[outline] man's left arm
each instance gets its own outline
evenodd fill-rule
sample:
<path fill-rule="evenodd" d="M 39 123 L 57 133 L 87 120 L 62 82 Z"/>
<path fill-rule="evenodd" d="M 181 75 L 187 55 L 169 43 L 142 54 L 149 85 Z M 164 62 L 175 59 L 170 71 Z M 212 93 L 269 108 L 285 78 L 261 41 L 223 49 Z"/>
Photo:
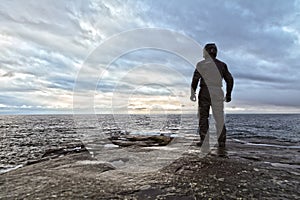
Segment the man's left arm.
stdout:
<path fill-rule="evenodd" d="M 224 70 L 224 74 L 223 72 L 224 79 L 226 83 L 226 97 L 225 101 L 228 102 L 232 101 L 231 100 L 231 94 L 233 89 L 234 81 L 234 80 L 231 73 L 230 73 L 226 64 L 225 63 Z"/>

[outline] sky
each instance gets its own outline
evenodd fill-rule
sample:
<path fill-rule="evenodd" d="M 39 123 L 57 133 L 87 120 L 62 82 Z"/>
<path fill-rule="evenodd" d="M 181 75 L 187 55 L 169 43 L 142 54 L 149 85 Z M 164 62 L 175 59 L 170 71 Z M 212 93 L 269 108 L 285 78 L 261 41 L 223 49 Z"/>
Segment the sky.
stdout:
<path fill-rule="evenodd" d="M 196 62 L 202 59 L 202 48 L 205 43 L 214 42 L 218 47 L 218 58 L 226 63 L 235 80 L 232 101 L 225 106 L 226 113 L 300 113 L 300 1 L 264 0 L 234 0 L 230 1 L 178 0 L 161 1 L 141 0 L 67 0 L 63 1 L 43 0 L 39 1 L 27 0 L 3 0 L 0 7 L 0 114 L 52 114 L 75 113 L 194 113 L 197 109 L 197 104 L 189 101 L 191 81 Z"/>

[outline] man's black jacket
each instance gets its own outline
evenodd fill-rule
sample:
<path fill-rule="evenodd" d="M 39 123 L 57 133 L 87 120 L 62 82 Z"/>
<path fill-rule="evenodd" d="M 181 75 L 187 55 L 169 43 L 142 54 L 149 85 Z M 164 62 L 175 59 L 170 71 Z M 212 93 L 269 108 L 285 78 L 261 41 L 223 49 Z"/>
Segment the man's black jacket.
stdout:
<path fill-rule="evenodd" d="M 200 80 L 200 88 L 220 87 L 221 89 L 222 85 L 222 79 L 224 79 L 226 83 L 226 96 L 231 96 L 231 93 L 233 88 L 234 80 L 225 63 L 215 58 L 214 59 L 210 58 L 206 58 L 208 59 L 203 60 L 198 63 L 194 72 L 191 87 L 193 92 L 195 92 L 196 91 L 199 80 Z"/>

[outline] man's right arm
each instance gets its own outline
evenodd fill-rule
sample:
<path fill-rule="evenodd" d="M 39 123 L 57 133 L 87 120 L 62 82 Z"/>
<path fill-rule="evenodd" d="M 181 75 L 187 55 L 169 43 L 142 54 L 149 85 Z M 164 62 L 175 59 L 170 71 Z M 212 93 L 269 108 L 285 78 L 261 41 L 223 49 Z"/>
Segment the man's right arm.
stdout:
<path fill-rule="evenodd" d="M 193 75 L 191 86 L 191 95 L 190 99 L 193 101 L 196 101 L 196 95 L 195 95 L 198 84 L 201 77 L 200 73 L 198 72 L 197 68 L 196 68 Z"/>

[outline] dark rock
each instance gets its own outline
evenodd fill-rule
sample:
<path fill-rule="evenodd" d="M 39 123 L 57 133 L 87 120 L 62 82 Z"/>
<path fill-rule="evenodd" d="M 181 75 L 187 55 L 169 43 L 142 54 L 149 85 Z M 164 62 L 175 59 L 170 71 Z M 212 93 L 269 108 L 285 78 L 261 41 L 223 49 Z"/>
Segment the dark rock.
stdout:
<path fill-rule="evenodd" d="M 30 165 L 45 161 L 49 160 L 50 159 L 52 158 L 50 157 L 45 157 L 40 159 L 34 160 L 29 160 L 25 163 L 25 167 L 27 165 Z"/>
<path fill-rule="evenodd" d="M 144 146 L 142 147 L 149 146 L 163 146 L 167 145 L 172 141 L 173 137 L 161 135 L 148 136 L 144 135 L 115 135 L 110 138 L 109 138 L 112 143 L 116 145 L 118 145 L 122 147 L 135 146 Z"/>
<path fill-rule="evenodd" d="M 147 189 L 138 191 L 140 192 L 135 193 L 135 196 L 139 199 L 153 199 L 153 197 L 155 197 L 161 194 L 165 194 L 163 193 L 165 192 L 157 188 L 151 188 Z"/>
<path fill-rule="evenodd" d="M 46 157 L 57 156 L 69 154 L 74 153 L 78 153 L 88 151 L 85 147 L 84 144 L 69 144 L 66 146 L 55 149 L 50 149 L 46 150 L 46 151 L 42 156 L 42 158 Z"/>
<path fill-rule="evenodd" d="M 251 156 L 245 155 L 247 156 L 241 156 L 242 158 L 254 161 L 260 161 L 261 159 L 259 157 L 255 156 Z"/>

